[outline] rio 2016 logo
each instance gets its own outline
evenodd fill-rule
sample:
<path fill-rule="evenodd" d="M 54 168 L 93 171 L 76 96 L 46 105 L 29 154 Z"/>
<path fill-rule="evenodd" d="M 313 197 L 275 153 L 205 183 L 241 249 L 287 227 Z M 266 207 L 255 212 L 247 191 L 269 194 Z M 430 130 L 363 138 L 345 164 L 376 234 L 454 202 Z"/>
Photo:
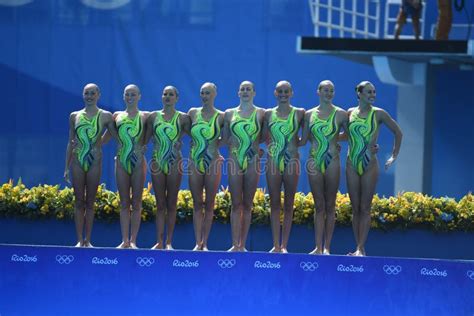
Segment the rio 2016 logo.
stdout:
<path fill-rule="evenodd" d="M 426 268 L 422 268 L 420 271 L 420 274 L 423 275 L 430 276 L 443 277 L 447 277 L 448 275 L 447 271 L 445 270 L 438 270 L 437 268 L 431 269 Z"/>
<path fill-rule="evenodd" d="M 29 256 L 25 254 L 23 255 L 12 254 L 11 261 L 16 262 L 34 263 L 35 263 L 39 260 L 38 259 L 36 255 L 32 256 Z"/>
<path fill-rule="evenodd" d="M 110 259 L 106 257 L 102 258 L 94 257 L 92 259 L 92 264 L 105 265 L 117 265 L 119 262 L 117 258 L 111 259 Z"/>
<path fill-rule="evenodd" d="M 177 259 L 176 258 L 173 262 L 172 266 L 174 267 L 187 268 L 195 268 L 199 267 L 199 261 L 197 260 L 193 261 L 187 260 L 182 261 Z"/>
<path fill-rule="evenodd" d="M 339 264 L 337 267 L 337 271 L 340 272 L 349 272 L 360 273 L 364 272 L 364 269 L 362 265 L 360 266 L 353 266 L 355 265 L 346 266 L 342 264 Z"/>
<path fill-rule="evenodd" d="M 254 268 L 265 269 L 280 269 L 281 267 L 281 266 L 280 262 L 273 262 L 269 261 L 263 262 L 259 261 L 255 261 L 254 266 Z"/>

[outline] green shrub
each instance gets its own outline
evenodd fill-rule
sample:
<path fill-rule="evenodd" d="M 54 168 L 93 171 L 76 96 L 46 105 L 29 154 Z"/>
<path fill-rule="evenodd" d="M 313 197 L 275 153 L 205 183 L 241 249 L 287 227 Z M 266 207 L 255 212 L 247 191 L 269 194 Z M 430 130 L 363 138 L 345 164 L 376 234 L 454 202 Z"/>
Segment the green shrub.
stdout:
<path fill-rule="evenodd" d="M 414 192 L 406 192 L 389 198 L 374 196 L 372 208 L 372 227 L 386 230 L 415 228 L 426 228 L 436 231 L 474 231 L 474 198 L 471 192 L 458 201 L 447 197 L 437 198 Z M 10 181 L 0 186 L 0 217 L 10 217 L 30 219 L 46 218 L 67 219 L 73 219 L 74 209 L 74 201 L 73 190 L 69 188 L 60 189 L 59 185 L 40 185 L 29 189 L 19 181 L 17 185 Z M 99 186 L 95 205 L 96 219 L 107 221 L 117 221 L 119 217 L 119 198 L 118 193 L 108 191 L 103 183 Z M 313 225 L 314 205 L 312 194 L 296 193 L 295 200 L 294 224 Z M 264 189 L 258 189 L 255 195 L 252 213 L 252 224 L 269 225 L 270 201 Z M 227 188 L 222 187 L 216 197 L 215 210 L 215 220 L 224 223 L 230 223 L 231 198 Z M 178 197 L 177 208 L 177 223 L 192 221 L 193 203 L 190 190 L 181 190 Z M 347 194 L 338 193 L 336 201 L 336 225 L 351 226 L 351 207 L 350 200 Z M 142 221 L 153 221 L 156 212 L 154 196 L 151 192 L 151 186 L 149 183 L 143 192 L 143 202 Z"/>

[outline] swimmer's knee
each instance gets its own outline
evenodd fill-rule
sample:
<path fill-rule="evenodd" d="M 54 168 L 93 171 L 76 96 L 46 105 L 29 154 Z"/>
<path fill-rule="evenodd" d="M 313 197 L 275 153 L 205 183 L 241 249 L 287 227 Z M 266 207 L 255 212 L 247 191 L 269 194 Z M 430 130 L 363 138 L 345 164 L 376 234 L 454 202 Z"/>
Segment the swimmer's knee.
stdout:
<path fill-rule="evenodd" d="M 361 202 L 360 211 L 360 213 L 365 215 L 369 215 L 371 211 L 371 204 L 373 203 L 365 203 Z"/>
<path fill-rule="evenodd" d="M 240 199 L 236 201 L 232 201 L 232 209 L 235 210 L 239 210 L 243 208 L 243 203 Z"/>
<path fill-rule="evenodd" d="M 243 206 L 244 211 L 246 211 L 250 212 L 252 207 L 253 207 L 253 203 L 251 203 L 243 202 L 242 206 Z"/>
<path fill-rule="evenodd" d="M 74 203 L 75 207 L 75 208 L 80 209 L 84 209 L 86 205 L 86 203 L 84 199 L 77 199 L 77 197 Z"/>

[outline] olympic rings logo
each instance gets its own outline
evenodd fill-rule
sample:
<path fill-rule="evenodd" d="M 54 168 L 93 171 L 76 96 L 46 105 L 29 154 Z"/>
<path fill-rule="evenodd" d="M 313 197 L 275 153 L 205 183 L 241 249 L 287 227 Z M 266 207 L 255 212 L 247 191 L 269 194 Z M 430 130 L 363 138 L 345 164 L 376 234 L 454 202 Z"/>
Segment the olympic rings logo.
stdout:
<path fill-rule="evenodd" d="M 235 266 L 236 262 L 236 260 L 234 259 L 219 259 L 217 262 L 220 268 L 225 269 L 233 268 Z"/>
<path fill-rule="evenodd" d="M 67 265 L 74 261 L 74 256 L 70 255 L 57 255 L 55 259 L 60 264 L 65 264 Z"/>
<path fill-rule="evenodd" d="M 467 273 L 468 278 L 471 278 L 469 279 L 474 280 L 474 271 L 472 270 L 468 270 Z"/>
<path fill-rule="evenodd" d="M 388 275 L 395 275 L 399 274 L 402 270 L 402 267 L 399 265 L 384 265 L 383 267 L 383 271 Z"/>
<path fill-rule="evenodd" d="M 306 262 L 302 261 L 301 263 L 300 261 L 300 268 L 304 271 L 312 272 L 319 268 L 319 264 L 316 262 Z"/>
<path fill-rule="evenodd" d="M 152 257 L 137 257 L 136 260 L 136 262 L 139 266 L 144 267 L 149 267 L 155 263 L 155 259 Z"/>

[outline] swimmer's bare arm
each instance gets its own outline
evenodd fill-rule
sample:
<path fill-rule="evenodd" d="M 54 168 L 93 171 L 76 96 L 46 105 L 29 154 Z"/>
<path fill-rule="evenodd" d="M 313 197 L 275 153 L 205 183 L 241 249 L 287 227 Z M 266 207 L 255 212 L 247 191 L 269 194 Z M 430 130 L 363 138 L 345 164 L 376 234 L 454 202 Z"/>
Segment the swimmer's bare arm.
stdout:
<path fill-rule="evenodd" d="M 395 136 L 394 145 L 392 150 L 392 154 L 385 164 L 385 169 L 388 169 L 393 163 L 396 159 L 399 153 L 401 145 L 403 135 L 401 130 L 399 126 L 393 118 L 384 110 L 381 109 L 377 111 L 377 116 L 380 122 L 384 123 Z"/>
<path fill-rule="evenodd" d="M 115 120 L 119 112 L 115 112 L 111 117 L 110 123 L 109 121 L 107 124 L 107 131 L 102 135 L 101 140 L 101 144 L 106 144 L 113 136 L 117 141 L 118 137 L 118 134 L 116 126 Z M 109 127 L 110 125 L 110 129 Z"/>
<path fill-rule="evenodd" d="M 189 113 L 187 113 L 190 119 L 190 123 L 188 133 L 191 137 L 191 132 L 193 121 L 197 110 L 196 108 L 192 108 L 187 112 Z"/>
<path fill-rule="evenodd" d="M 269 109 L 270 110 L 266 110 L 264 114 L 263 125 L 260 141 L 260 143 L 264 143 L 268 144 L 269 142 L 269 129 L 268 124 L 271 114 L 271 110 Z"/>
<path fill-rule="evenodd" d="M 76 112 L 74 112 L 70 114 L 69 121 L 69 134 L 66 152 L 65 165 L 64 174 L 64 178 L 67 183 L 70 183 L 69 170 L 72 159 L 72 154 L 73 146 L 75 135 L 75 130 L 74 126 L 75 124 Z"/>
<path fill-rule="evenodd" d="M 184 132 L 185 133 L 189 135 L 190 135 L 191 123 L 191 118 L 189 114 L 183 113 L 181 116 L 182 123 L 182 127 Z"/>
<path fill-rule="evenodd" d="M 298 146 L 303 146 L 307 143 L 309 136 L 309 120 L 311 116 L 312 111 L 307 111 L 304 116 L 302 127 L 302 136 L 299 141 Z"/>
<path fill-rule="evenodd" d="M 257 107 L 257 117 L 258 123 L 260 127 L 260 131 L 258 136 L 257 137 L 256 142 L 260 145 L 263 141 L 264 125 L 265 109 Z M 262 157 L 264 153 L 264 151 L 263 149 L 259 147 L 258 151 L 259 157 Z"/>
<path fill-rule="evenodd" d="M 227 145 L 229 144 L 230 132 L 230 121 L 232 117 L 233 113 L 233 110 L 229 109 L 230 110 L 226 110 L 224 116 L 224 125 L 222 133 L 222 142 Z"/>
<path fill-rule="evenodd" d="M 190 129 L 191 123 L 190 116 L 186 113 L 184 113 L 180 112 L 179 121 L 181 131 L 180 134 L 179 138 L 181 139 L 184 133 L 190 135 Z M 180 150 L 182 146 L 182 142 L 181 141 L 177 141 L 174 146 L 176 150 Z"/>
<path fill-rule="evenodd" d="M 303 129 L 302 131 L 305 114 L 305 110 L 301 108 L 298 108 L 296 113 L 297 117 L 298 123 L 299 128 L 301 128 L 301 136 L 303 131 Z M 301 146 L 300 145 L 302 137 L 299 136 L 300 132 L 298 129 L 297 134 L 297 146 Z"/>
<path fill-rule="evenodd" d="M 145 138 L 149 129 L 151 130 L 151 128 L 149 128 L 148 127 L 146 123 L 147 123 L 148 119 L 150 116 L 151 112 L 147 111 L 140 111 L 141 115 L 143 115 L 143 119 L 145 123 L 143 125 L 143 135 L 140 141 L 141 149 L 142 154 L 145 154 L 147 150 L 147 143 L 145 143 Z"/>
<path fill-rule="evenodd" d="M 118 138 L 117 131 L 113 115 L 109 112 L 104 112 L 103 114 L 105 117 L 105 125 L 107 129 L 107 130 L 101 138 L 101 143 L 102 145 L 107 143 L 113 137 L 116 141 Z M 107 135 L 107 137 L 104 136 Z"/>
<path fill-rule="evenodd" d="M 217 144 L 219 147 L 226 144 L 226 140 L 224 138 L 224 112 L 219 111 L 218 117 L 218 121 L 220 121 L 220 134 L 217 140 Z"/>
<path fill-rule="evenodd" d="M 340 124 L 341 128 L 340 132 L 337 137 L 339 138 L 337 140 L 338 142 L 343 141 L 347 141 L 348 139 L 348 125 L 349 117 L 351 109 L 349 109 L 348 112 L 342 110 L 337 112 L 336 115 L 338 115 L 338 119 L 340 119 Z"/>
<path fill-rule="evenodd" d="M 153 123 L 156 117 L 156 112 L 154 112 L 150 114 L 146 120 L 145 125 L 145 132 L 144 143 L 145 145 L 148 144 L 152 136 L 153 130 Z"/>
<path fill-rule="evenodd" d="M 261 108 L 258 108 L 257 116 L 260 115 L 259 122 L 259 123 L 261 127 L 260 130 L 261 128 L 258 138 L 258 142 L 259 144 L 264 142 L 263 134 L 265 133 L 264 129 L 265 121 L 265 116 L 266 110 Z"/>
<path fill-rule="evenodd" d="M 187 129 L 188 134 L 191 138 L 191 139 L 190 145 L 192 146 L 193 145 L 193 141 L 191 133 L 192 126 L 193 124 L 193 120 L 195 116 L 197 109 L 195 108 L 190 108 L 187 114 L 189 118 L 189 122 L 188 131 Z"/>

